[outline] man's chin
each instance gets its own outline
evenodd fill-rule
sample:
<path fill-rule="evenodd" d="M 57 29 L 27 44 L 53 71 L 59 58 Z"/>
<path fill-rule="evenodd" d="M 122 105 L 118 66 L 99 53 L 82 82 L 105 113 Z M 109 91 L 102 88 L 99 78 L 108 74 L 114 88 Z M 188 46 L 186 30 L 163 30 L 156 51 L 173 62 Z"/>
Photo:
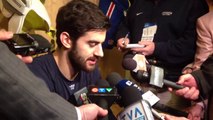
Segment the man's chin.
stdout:
<path fill-rule="evenodd" d="M 89 66 L 91 67 L 87 67 L 83 70 L 86 72 L 90 72 L 94 71 L 95 67 L 96 66 Z"/>

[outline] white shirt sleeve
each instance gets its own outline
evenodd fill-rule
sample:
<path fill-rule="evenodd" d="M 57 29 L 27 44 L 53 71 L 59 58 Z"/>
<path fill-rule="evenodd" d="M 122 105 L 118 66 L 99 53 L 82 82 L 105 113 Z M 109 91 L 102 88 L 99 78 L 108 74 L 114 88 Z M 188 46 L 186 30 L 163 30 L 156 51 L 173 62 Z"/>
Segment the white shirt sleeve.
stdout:
<path fill-rule="evenodd" d="M 75 108 L 77 112 L 78 120 L 82 120 L 82 116 L 80 111 L 79 108 L 75 107 Z"/>

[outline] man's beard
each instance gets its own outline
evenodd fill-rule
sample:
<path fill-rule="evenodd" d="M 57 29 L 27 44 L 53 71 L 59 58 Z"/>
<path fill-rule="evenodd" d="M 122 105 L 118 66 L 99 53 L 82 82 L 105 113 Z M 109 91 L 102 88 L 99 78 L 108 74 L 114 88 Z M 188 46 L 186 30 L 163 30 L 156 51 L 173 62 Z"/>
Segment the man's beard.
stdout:
<path fill-rule="evenodd" d="M 73 49 L 71 49 L 71 50 L 68 54 L 69 59 L 72 66 L 73 66 L 74 70 L 78 71 L 82 70 L 88 72 L 90 72 L 94 70 L 95 68 L 95 66 L 93 67 L 88 68 L 86 65 L 86 59 L 81 56 L 80 55 L 77 49 L 75 48 L 77 47 L 73 47 Z"/>

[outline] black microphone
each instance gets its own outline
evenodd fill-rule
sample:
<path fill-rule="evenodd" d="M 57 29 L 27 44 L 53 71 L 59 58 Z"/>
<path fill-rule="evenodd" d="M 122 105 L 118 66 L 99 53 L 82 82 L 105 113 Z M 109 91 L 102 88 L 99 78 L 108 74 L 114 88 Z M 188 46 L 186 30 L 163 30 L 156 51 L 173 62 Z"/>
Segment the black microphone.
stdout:
<path fill-rule="evenodd" d="M 154 118 L 151 111 L 151 107 L 147 102 L 142 100 L 141 94 L 138 90 L 137 88 L 133 87 L 127 87 L 123 89 L 120 94 L 121 95 L 121 99 L 124 104 L 124 110 L 118 114 L 118 120 L 131 120 L 135 119 L 150 120 L 154 120 Z"/>
<path fill-rule="evenodd" d="M 123 106 L 126 107 L 132 104 L 133 103 L 134 103 L 142 99 L 141 93 L 139 92 L 137 88 L 133 87 L 129 87 L 131 86 L 127 87 L 125 87 L 120 93 L 122 103 L 123 101 Z"/>
<path fill-rule="evenodd" d="M 97 99 L 95 103 L 102 108 L 105 109 L 109 110 L 108 100 L 107 102 L 106 98 L 102 97 L 99 97 L 98 101 Z M 100 80 L 98 81 L 97 81 L 96 85 L 100 87 L 110 87 L 109 83 L 105 80 Z M 99 117 L 99 120 L 109 120 L 109 119 L 108 115 L 107 115 L 103 117 Z"/>
<path fill-rule="evenodd" d="M 132 51 L 129 51 L 123 55 L 123 60 L 127 58 L 132 58 L 136 55 L 133 53 L 132 52 Z"/>
<path fill-rule="evenodd" d="M 119 94 L 123 94 L 121 92 L 127 87 L 133 87 L 137 88 L 137 89 L 140 93 L 140 95 L 144 94 L 144 93 L 137 84 L 132 81 L 126 80 L 121 77 L 118 73 L 114 72 L 110 74 L 109 74 L 106 79 L 109 83 L 111 86 L 115 86 L 117 89 Z M 188 115 L 189 114 L 183 111 L 178 110 L 168 106 L 160 103 L 159 102 L 152 106 L 153 108 L 163 112 L 168 113 L 172 115 L 178 116 L 182 116 L 187 117 Z M 121 101 L 122 104 L 121 105 L 125 104 Z"/>
<path fill-rule="evenodd" d="M 110 87 L 109 83 L 105 80 L 100 80 L 95 84 L 98 86 L 91 86 L 88 88 L 88 92 L 87 95 L 89 99 L 92 103 L 96 103 L 99 106 L 105 109 L 109 110 L 111 105 L 120 97 L 117 93 L 117 89 L 115 88 Z M 99 120 L 109 120 L 109 116 L 108 115 L 104 117 L 100 117 Z"/>
<path fill-rule="evenodd" d="M 132 71 L 133 70 L 137 67 L 137 62 L 131 58 L 126 58 L 122 60 L 122 66 L 124 69 Z"/>
<path fill-rule="evenodd" d="M 115 87 L 116 87 L 119 94 L 123 91 L 124 88 L 129 87 L 134 87 L 138 89 L 138 91 L 142 92 L 142 91 L 140 87 L 136 84 L 133 82 L 129 80 L 123 79 L 118 73 L 114 72 L 113 72 L 107 76 L 106 79 L 108 81 L 110 85 L 110 86 Z M 140 93 L 142 94 L 144 93 Z"/>
<path fill-rule="evenodd" d="M 132 77 L 136 80 L 138 80 L 138 76 L 139 78 L 143 78 L 144 81 L 139 81 L 142 82 L 147 83 L 149 78 L 148 73 L 147 71 L 141 70 L 136 71 L 138 72 L 133 72 L 133 69 L 134 71 L 137 67 L 137 62 L 132 58 L 136 55 L 132 53 L 126 53 L 123 58 L 122 63 L 122 67 L 127 70 L 130 70 L 130 73 Z M 149 68 L 148 66 L 147 68 Z"/>
<path fill-rule="evenodd" d="M 143 71 L 139 70 L 135 73 L 136 72 L 131 72 L 132 77 L 137 81 L 141 83 L 148 82 L 152 85 L 158 87 L 162 88 L 164 84 L 169 87 L 171 87 L 175 89 L 181 89 L 185 87 L 174 82 L 172 82 L 169 80 L 164 79 L 164 73 L 165 75 L 164 69 L 153 65 L 147 65 L 147 70 L 149 71 Z M 125 65 L 125 69 L 130 71 L 136 68 L 135 66 L 138 66 L 130 63 L 135 63 L 135 60 L 134 59 L 126 58 L 128 60 L 123 60 L 123 63 L 121 64 Z"/>

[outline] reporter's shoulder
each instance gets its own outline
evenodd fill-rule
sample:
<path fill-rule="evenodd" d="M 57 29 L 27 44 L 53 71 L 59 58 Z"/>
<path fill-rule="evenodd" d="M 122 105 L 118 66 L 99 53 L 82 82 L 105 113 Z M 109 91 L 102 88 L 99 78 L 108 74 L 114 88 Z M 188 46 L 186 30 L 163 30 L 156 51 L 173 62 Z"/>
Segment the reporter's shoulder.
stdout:
<path fill-rule="evenodd" d="M 34 55 L 33 58 L 33 63 L 37 62 L 41 61 L 39 62 L 43 61 L 47 61 L 51 59 L 53 59 L 53 57 L 52 53 L 43 53 L 45 54 Z"/>
<path fill-rule="evenodd" d="M 27 64 L 28 68 L 33 69 L 38 69 L 39 67 L 39 69 L 43 68 L 47 68 L 45 67 L 53 63 L 54 61 L 54 59 L 52 53 L 48 53 L 50 54 L 44 54 L 39 56 L 35 56 L 33 57 L 33 61 L 34 62 L 30 63 Z"/>

